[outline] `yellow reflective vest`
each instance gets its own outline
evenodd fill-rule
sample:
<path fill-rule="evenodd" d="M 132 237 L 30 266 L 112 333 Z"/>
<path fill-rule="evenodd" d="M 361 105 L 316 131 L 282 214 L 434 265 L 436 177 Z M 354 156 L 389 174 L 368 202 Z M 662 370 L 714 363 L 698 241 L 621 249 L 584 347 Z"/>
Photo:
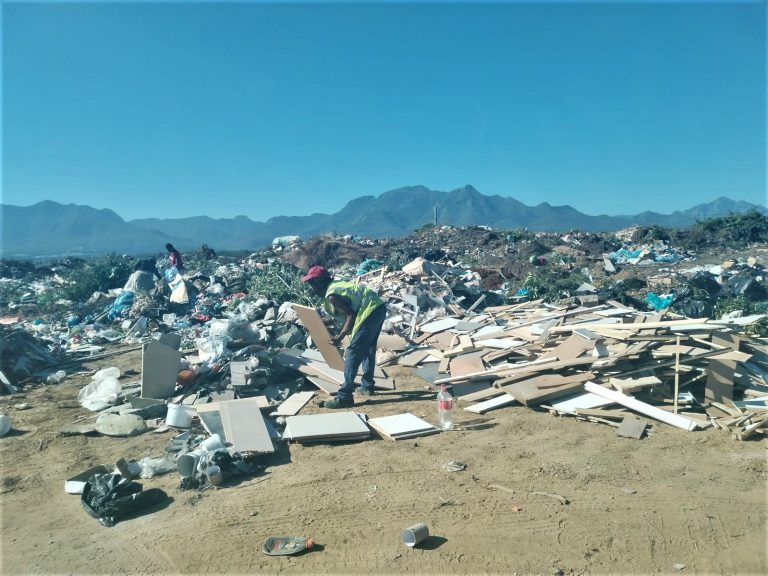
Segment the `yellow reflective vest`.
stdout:
<path fill-rule="evenodd" d="M 323 306 L 326 311 L 343 323 L 343 315 L 334 309 L 328 299 L 330 295 L 335 294 L 344 298 L 356 314 L 355 322 L 349 337 L 353 337 L 364 321 L 368 318 L 375 309 L 384 304 L 383 300 L 379 297 L 377 293 L 363 285 L 345 281 L 338 281 L 334 280 L 330 284 L 326 291 Z"/>

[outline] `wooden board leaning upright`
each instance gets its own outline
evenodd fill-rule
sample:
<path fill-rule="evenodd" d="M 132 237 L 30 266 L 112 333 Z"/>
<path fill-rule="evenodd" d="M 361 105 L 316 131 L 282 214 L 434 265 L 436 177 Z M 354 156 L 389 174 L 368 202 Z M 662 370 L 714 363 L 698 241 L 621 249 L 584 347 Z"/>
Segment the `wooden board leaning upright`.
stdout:
<path fill-rule="evenodd" d="M 331 336 L 321 318 L 315 309 L 297 304 L 292 304 L 293 309 L 295 310 L 303 325 L 309 333 L 313 341 L 322 355 L 329 367 L 339 371 L 344 371 L 344 361 L 342 356 L 338 349 L 330 342 Z"/>

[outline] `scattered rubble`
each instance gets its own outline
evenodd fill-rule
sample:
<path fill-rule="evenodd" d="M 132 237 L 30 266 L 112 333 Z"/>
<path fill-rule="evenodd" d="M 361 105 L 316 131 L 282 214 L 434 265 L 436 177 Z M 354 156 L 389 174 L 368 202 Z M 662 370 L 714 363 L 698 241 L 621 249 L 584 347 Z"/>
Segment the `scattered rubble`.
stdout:
<path fill-rule="evenodd" d="M 260 469 L 259 457 L 275 452 L 275 442 L 367 439 L 373 430 L 393 440 L 440 432 L 429 423 L 409 413 L 369 421 L 348 413 L 296 416 L 314 394 L 333 395 L 344 379 L 304 311 L 313 312 L 318 302 L 298 278 L 310 264 L 326 264 L 338 277 L 364 283 L 385 298 L 388 314 L 379 344 L 376 388 L 394 390 L 397 384 L 385 372 L 393 364 L 411 368 L 434 390 L 443 383 L 468 412 L 532 409 L 617 428 L 619 437 L 641 441 L 663 424 L 689 431 L 712 428 L 730 432 L 737 441 L 763 437 L 768 432 L 768 363 L 765 246 L 715 264 L 699 262 L 696 255 L 659 239 L 640 245 L 603 235 L 503 233 L 483 228 L 428 227 L 395 242 L 325 236 L 304 242 L 294 237 L 276 238 L 272 249 L 240 259 L 220 257 L 206 245 L 200 260 L 187 258 L 188 275 L 180 280 L 189 301 L 174 303 L 165 284 L 138 294 L 121 289 L 122 261 L 111 267 L 109 282 L 118 286 L 92 292 L 85 301 L 35 300 L 33 294 L 56 293 L 55 285 L 72 286 L 57 270 L 6 263 L 2 266 L 5 303 L 10 314 L 0 320 L 0 372 L 4 394 L 15 394 L 30 386 L 61 383 L 82 362 L 141 348 L 143 360 L 140 381 L 119 383 L 117 374 L 98 371 L 78 399 L 83 407 L 98 413 L 61 432 L 127 436 L 171 429 L 184 430 L 169 443 L 169 455 L 177 464 L 183 489 L 203 489 Z M 202 444 L 216 436 L 221 446 L 207 450 Z M 568 500 L 556 494 L 534 492 L 566 504 Z M 171 419 L 180 410 L 190 417 Z"/>

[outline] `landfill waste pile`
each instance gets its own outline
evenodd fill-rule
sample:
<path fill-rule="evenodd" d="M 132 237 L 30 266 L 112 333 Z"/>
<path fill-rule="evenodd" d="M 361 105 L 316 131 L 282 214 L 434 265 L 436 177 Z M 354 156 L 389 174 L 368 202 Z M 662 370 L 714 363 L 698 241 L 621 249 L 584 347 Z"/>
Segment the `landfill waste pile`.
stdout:
<path fill-rule="evenodd" d="M 368 286 L 386 302 L 387 315 L 378 344 L 376 391 L 395 394 L 399 387 L 390 372 L 406 370 L 424 381 L 425 403 L 440 400 L 472 414 L 533 409 L 545 420 L 552 415 L 613 427 L 622 438 L 644 439 L 665 425 L 692 433 L 715 428 L 739 441 L 764 438 L 768 430 L 768 298 L 765 266 L 768 244 L 754 244 L 716 256 L 678 247 L 669 239 L 635 243 L 638 232 L 610 235 L 574 233 L 562 235 L 448 226 L 423 228 L 406 238 L 394 240 L 325 236 L 302 241 L 296 237 L 277 238 L 270 249 L 240 257 L 222 255 L 205 245 L 198 258 L 188 254 L 184 275 L 159 258 L 160 279 L 141 289 L 129 281 L 137 263 L 130 257 L 111 257 L 106 264 L 77 264 L 87 287 L 78 286 L 77 274 L 67 274 L 71 263 L 42 267 L 6 261 L 0 270 L 4 315 L 0 320 L 0 393 L 11 396 L 67 381 L 74 373 L 92 378 L 76 395 L 83 415 L 59 434 L 126 438 L 150 434 L 167 434 L 165 453 L 133 458 L 114 453 L 115 470 L 86 471 L 69 483 L 82 496 L 84 509 L 104 526 L 171 504 L 163 491 L 144 491 L 136 480 L 177 473 L 179 490 L 195 492 L 236 485 L 239 479 L 262 474 L 286 445 L 345 442 L 379 437 L 398 441 L 452 430 L 411 413 L 363 419 L 352 413 L 298 414 L 316 397 L 331 398 L 344 382 L 340 352 L 324 340 L 318 299 L 300 279 L 309 266 L 321 263 L 338 278 Z M 113 365 L 116 356 L 138 352 L 142 365 L 127 373 Z M 81 365 L 98 361 L 102 368 L 84 372 Z"/>

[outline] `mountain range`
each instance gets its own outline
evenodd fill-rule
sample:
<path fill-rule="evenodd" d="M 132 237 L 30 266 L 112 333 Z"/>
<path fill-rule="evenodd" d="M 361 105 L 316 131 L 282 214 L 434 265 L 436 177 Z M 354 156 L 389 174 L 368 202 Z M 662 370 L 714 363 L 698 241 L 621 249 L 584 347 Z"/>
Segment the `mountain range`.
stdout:
<path fill-rule="evenodd" d="M 48 200 L 26 207 L 1 204 L 2 222 L 0 255 L 7 258 L 32 258 L 70 256 L 92 256 L 109 253 L 148 254 L 162 252 L 166 243 L 171 242 L 182 251 L 196 249 L 205 243 L 216 250 L 258 250 L 271 244 L 274 237 L 296 235 L 304 238 L 325 233 L 347 234 L 379 238 L 404 236 L 423 225 L 433 223 L 455 225 L 483 225 L 502 230 L 520 228 L 536 231 L 559 232 L 573 230 L 589 232 L 614 231 L 634 225 L 645 226 L 656 225 L 673 228 L 686 227 L 701 219 L 742 212 L 754 208 L 766 214 L 765 207 L 724 198 L 668 214 L 645 212 L 635 215 L 593 216 L 582 213 L 569 206 L 553 206 L 547 203 L 529 206 L 509 197 L 483 195 L 470 185 L 448 192 L 434 191 L 422 186 L 409 186 L 386 192 L 378 196 L 364 196 L 352 200 L 338 212 L 331 214 L 318 213 L 307 216 L 278 216 L 261 223 L 244 216 L 216 219 L 205 216 L 171 219 L 148 218 L 125 221 L 112 210 L 72 204 L 62 204 Z"/>

